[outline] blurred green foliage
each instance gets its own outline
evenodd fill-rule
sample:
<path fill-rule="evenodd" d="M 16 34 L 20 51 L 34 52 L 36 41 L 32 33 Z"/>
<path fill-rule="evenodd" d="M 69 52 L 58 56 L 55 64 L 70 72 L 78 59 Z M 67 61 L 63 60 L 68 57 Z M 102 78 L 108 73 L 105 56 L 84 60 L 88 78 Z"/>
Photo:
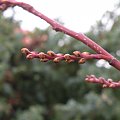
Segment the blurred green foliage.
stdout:
<path fill-rule="evenodd" d="M 63 62 L 56 64 L 52 62 L 42 63 L 38 60 L 26 60 L 25 56 L 21 54 L 20 50 L 22 47 L 26 47 L 30 49 L 30 50 L 43 51 L 53 50 L 55 52 L 67 53 L 71 53 L 75 50 L 94 52 L 83 44 L 77 41 L 72 38 L 67 36 L 62 33 L 53 31 L 50 26 L 46 30 L 42 30 L 37 28 L 31 32 L 22 30 L 19 23 L 12 18 L 5 18 L 1 13 L 0 15 L 0 76 L 0 120 L 60 120 L 120 120 L 120 113 L 119 115 L 120 108 L 120 94 L 119 96 L 120 89 L 104 89 L 99 85 L 89 84 L 84 81 L 86 74 L 93 74 L 98 77 L 102 76 L 106 78 L 111 78 L 116 80 L 120 80 L 120 75 L 118 71 L 112 67 L 108 66 L 106 62 L 103 61 L 101 65 L 100 61 L 92 60 L 82 65 L 78 65 L 77 63 L 72 63 L 70 64 Z M 120 33 L 120 16 L 116 15 L 116 11 L 111 12 L 106 12 L 102 20 L 98 21 L 91 29 L 87 34 L 91 38 L 94 40 L 109 52 L 115 56 L 119 59 L 120 57 L 120 39 L 119 41 Z M 108 23 L 106 24 L 103 19 L 110 20 L 112 24 Z"/>

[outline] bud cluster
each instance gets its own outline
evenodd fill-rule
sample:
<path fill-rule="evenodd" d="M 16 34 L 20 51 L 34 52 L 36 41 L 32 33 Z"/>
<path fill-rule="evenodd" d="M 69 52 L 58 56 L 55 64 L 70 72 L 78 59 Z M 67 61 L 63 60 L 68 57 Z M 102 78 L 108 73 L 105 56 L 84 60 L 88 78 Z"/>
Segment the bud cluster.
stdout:
<path fill-rule="evenodd" d="M 120 81 L 116 82 L 113 82 L 112 79 L 107 79 L 106 81 L 106 79 L 102 77 L 96 78 L 95 75 L 87 75 L 86 79 L 85 79 L 87 82 L 94 83 L 102 84 L 102 87 L 105 88 L 116 88 L 120 87 Z"/>
<path fill-rule="evenodd" d="M 90 53 L 86 52 L 82 52 L 82 53 L 78 51 L 74 51 L 72 55 L 68 54 L 64 54 L 58 53 L 57 54 L 52 51 L 48 51 L 47 53 L 42 52 L 36 53 L 38 52 L 32 52 L 30 51 L 26 48 L 22 48 L 21 51 L 24 55 L 25 54 L 27 59 L 32 59 L 36 58 L 40 59 L 41 62 L 46 62 L 51 60 L 56 63 L 58 63 L 63 60 L 67 62 L 68 63 L 74 62 L 76 61 L 80 64 L 81 64 L 85 63 L 88 58 L 89 60 Z M 90 58 L 91 60 L 91 57 Z"/>

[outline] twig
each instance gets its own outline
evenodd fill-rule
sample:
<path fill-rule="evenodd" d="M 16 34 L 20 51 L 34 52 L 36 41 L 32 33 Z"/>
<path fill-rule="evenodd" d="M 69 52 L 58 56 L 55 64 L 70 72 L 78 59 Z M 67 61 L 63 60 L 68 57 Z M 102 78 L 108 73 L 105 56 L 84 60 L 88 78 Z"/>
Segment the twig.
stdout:
<path fill-rule="evenodd" d="M 64 60 L 69 63 L 77 61 L 79 64 L 83 64 L 84 63 L 88 60 L 93 59 L 103 59 L 107 61 L 109 61 L 110 58 L 104 55 L 100 54 L 91 54 L 87 52 L 82 52 L 82 53 L 78 51 L 74 51 L 72 55 L 68 54 L 63 54 L 59 53 L 57 54 L 52 51 L 48 51 L 47 53 L 42 52 L 36 53 L 38 52 L 32 51 L 32 52 L 27 49 L 27 48 L 23 48 L 22 47 L 21 52 L 25 54 L 27 59 L 32 59 L 37 58 L 41 60 L 39 61 L 46 62 L 52 60 L 52 61 L 57 63 L 63 60 Z"/>
<path fill-rule="evenodd" d="M 113 82 L 112 79 L 108 79 L 106 80 L 105 78 L 101 77 L 97 78 L 93 75 L 87 75 L 86 79 L 85 79 L 87 82 L 94 83 L 102 84 L 102 87 L 107 88 L 120 88 L 120 81 L 116 82 Z"/>

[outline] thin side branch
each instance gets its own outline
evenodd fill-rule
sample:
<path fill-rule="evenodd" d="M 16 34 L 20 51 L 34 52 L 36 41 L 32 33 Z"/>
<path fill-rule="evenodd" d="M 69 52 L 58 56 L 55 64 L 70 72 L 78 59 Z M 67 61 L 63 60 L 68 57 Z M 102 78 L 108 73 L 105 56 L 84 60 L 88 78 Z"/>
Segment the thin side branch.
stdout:
<path fill-rule="evenodd" d="M 107 61 L 109 61 L 110 58 L 104 55 L 100 54 L 91 54 L 87 52 L 82 52 L 82 53 L 78 51 L 74 51 L 72 55 L 68 54 L 63 54 L 59 53 L 57 54 L 52 51 L 48 51 L 47 53 L 41 52 L 38 53 L 34 51 L 30 52 L 32 51 L 30 51 L 26 48 L 22 48 L 21 51 L 24 55 L 25 54 L 27 59 L 32 59 L 37 58 L 41 60 L 39 61 L 46 62 L 52 60 L 52 61 L 57 63 L 63 60 L 64 60 L 69 63 L 77 61 L 79 64 L 83 64 L 84 63 L 88 60 L 93 59 L 103 59 Z"/>
<path fill-rule="evenodd" d="M 109 58 L 109 61 L 108 61 L 110 65 L 111 65 L 117 69 L 120 70 L 120 61 L 118 60 L 110 54 L 100 46 L 96 43 L 86 36 L 84 34 L 75 32 L 61 25 L 55 21 L 49 18 L 43 14 L 34 9 L 31 5 L 21 2 L 18 2 L 14 0 L 0 0 L 0 8 L 2 8 L 2 6 L 6 6 L 5 8 L 3 7 L 4 8 L 0 10 L 3 10 L 8 8 L 6 7 L 13 6 L 18 6 L 35 15 L 36 16 L 37 16 L 44 20 L 51 25 L 54 30 L 57 31 L 62 32 L 68 35 L 69 35 L 74 38 L 82 42 L 86 45 L 88 46 L 97 53 L 100 54 L 104 55 Z"/>
<path fill-rule="evenodd" d="M 102 87 L 107 88 L 120 88 L 120 81 L 116 82 L 113 82 L 112 79 L 108 79 L 106 80 L 105 78 L 101 77 L 97 78 L 93 75 L 87 75 L 86 79 L 84 79 L 88 82 L 93 83 L 102 84 Z"/>

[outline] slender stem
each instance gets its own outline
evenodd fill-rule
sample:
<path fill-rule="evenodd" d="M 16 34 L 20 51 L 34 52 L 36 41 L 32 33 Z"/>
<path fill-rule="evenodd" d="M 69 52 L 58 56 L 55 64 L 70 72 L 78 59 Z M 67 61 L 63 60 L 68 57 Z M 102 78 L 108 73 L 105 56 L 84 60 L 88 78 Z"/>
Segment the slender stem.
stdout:
<path fill-rule="evenodd" d="M 59 58 L 59 62 L 62 60 L 64 60 L 69 63 L 73 62 L 78 61 L 78 63 L 85 63 L 86 60 L 97 59 L 103 59 L 107 61 L 109 61 L 110 58 L 107 56 L 100 54 L 91 54 L 87 52 L 84 52 L 82 53 L 78 51 L 74 51 L 73 54 L 69 55 L 71 54 L 63 54 L 59 53 L 57 54 L 52 51 L 48 51 L 47 53 L 42 52 L 38 53 L 34 51 L 30 51 L 26 48 L 22 48 L 21 51 L 21 52 L 25 54 L 27 59 L 30 59 L 37 58 L 43 61 L 44 62 L 46 62 L 50 60 L 54 60 L 53 61 L 57 59 L 58 60 Z"/>
<path fill-rule="evenodd" d="M 106 80 L 105 78 L 101 77 L 97 78 L 93 75 L 87 75 L 85 80 L 88 82 L 93 83 L 103 84 L 102 85 L 102 87 L 107 88 L 120 88 L 120 81 L 116 82 L 113 82 L 112 79 L 108 79 Z"/>
<path fill-rule="evenodd" d="M 1 4 L 7 4 L 5 5 L 9 4 L 7 5 L 12 4 L 14 6 L 18 6 L 35 15 L 36 16 L 37 16 L 44 20 L 52 26 L 55 31 L 63 32 L 64 33 L 82 42 L 93 50 L 97 53 L 100 54 L 105 55 L 111 59 L 108 61 L 110 65 L 111 65 L 117 69 L 120 70 L 120 61 L 118 60 L 104 49 L 92 40 L 86 36 L 84 34 L 75 32 L 61 25 L 55 21 L 49 18 L 43 14 L 34 9 L 32 6 L 23 2 L 18 2 L 13 0 L 9 0 L 3 1 L 1 0 L 0 3 Z"/>

